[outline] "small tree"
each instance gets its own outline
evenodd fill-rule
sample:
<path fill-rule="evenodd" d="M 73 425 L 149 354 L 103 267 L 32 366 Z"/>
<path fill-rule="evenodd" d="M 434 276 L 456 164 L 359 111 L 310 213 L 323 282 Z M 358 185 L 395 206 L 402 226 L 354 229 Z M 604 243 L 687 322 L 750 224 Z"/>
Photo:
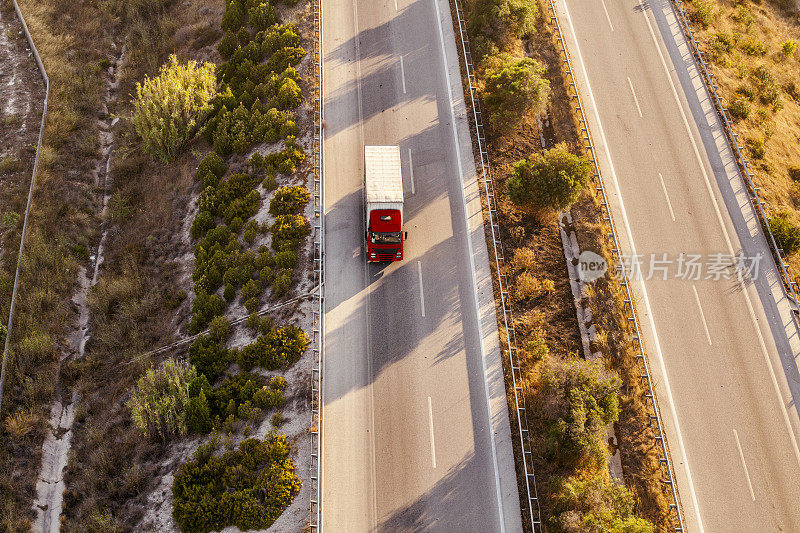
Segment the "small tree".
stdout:
<path fill-rule="evenodd" d="M 512 175 L 508 182 L 509 195 L 514 203 L 537 210 L 561 210 L 572 204 L 588 183 L 591 175 L 591 164 L 586 158 L 569 153 L 564 145 L 559 145 L 542 154 L 534 152 L 529 159 L 520 161 L 516 164 Z"/>
<path fill-rule="evenodd" d="M 636 517 L 634 513 L 635 501 L 633 494 L 623 485 L 618 485 L 611 480 L 607 471 L 603 469 L 583 476 L 577 475 L 564 479 L 552 478 L 551 485 L 554 489 L 552 496 L 552 513 L 548 522 L 551 530 L 557 533 L 651 533 L 655 530 L 653 524 L 641 518 Z"/>
<path fill-rule="evenodd" d="M 146 78 L 143 83 L 137 84 L 132 121 L 137 133 L 142 137 L 146 148 L 152 155 L 165 162 L 172 160 L 186 143 L 193 138 L 212 108 L 210 103 L 216 92 L 215 66 L 210 63 L 199 64 L 194 60 L 182 65 L 173 54 L 167 64 L 163 65 L 158 75 L 152 78 Z"/>
<path fill-rule="evenodd" d="M 167 359 L 156 369 L 150 369 L 140 378 L 126 406 L 131 410 L 133 421 L 139 431 L 147 438 L 156 437 L 165 441 L 176 435 L 185 435 L 187 431 L 186 416 L 186 409 L 189 402 L 189 384 L 197 375 L 195 368 L 186 361 Z"/>
<path fill-rule="evenodd" d="M 485 73 L 485 84 L 483 90 L 483 98 L 489 113 L 490 123 L 496 128 L 504 128 L 517 122 L 530 113 L 540 113 L 544 111 L 550 95 L 550 82 L 542 77 L 545 69 L 542 64 L 531 58 L 519 58 L 506 54 L 501 54 L 488 63 Z"/>
<path fill-rule="evenodd" d="M 471 3 L 468 27 L 472 37 L 480 41 L 489 40 L 502 48 L 508 46 L 512 39 L 522 37 L 535 31 L 535 20 L 538 13 L 537 3 L 531 0 L 476 0 Z"/>
<path fill-rule="evenodd" d="M 619 411 L 618 398 L 621 382 L 617 375 L 606 370 L 601 363 L 575 358 L 562 360 L 549 357 L 544 360 L 539 386 L 542 415 L 549 420 L 547 445 L 550 453 L 554 458 L 568 464 L 577 461 L 600 468 L 605 462 L 607 451 L 604 440 L 606 425 L 617 420 Z"/>

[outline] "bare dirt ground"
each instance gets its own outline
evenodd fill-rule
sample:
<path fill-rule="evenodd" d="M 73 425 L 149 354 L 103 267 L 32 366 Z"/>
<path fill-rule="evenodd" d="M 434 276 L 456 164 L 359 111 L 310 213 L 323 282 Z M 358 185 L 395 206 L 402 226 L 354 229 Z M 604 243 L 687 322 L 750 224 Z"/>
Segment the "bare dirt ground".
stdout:
<path fill-rule="evenodd" d="M 44 96 L 44 84 L 19 22 L 10 2 L 4 0 L 0 5 L 0 261 L 9 259 L 16 252 L 18 244 L 17 234 L 21 226 L 34 158 Z"/>

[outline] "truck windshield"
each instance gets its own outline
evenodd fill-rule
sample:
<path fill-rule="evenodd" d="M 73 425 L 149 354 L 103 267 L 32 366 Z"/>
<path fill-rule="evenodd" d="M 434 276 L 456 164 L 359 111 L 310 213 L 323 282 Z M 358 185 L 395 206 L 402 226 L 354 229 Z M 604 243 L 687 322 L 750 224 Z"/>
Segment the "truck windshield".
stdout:
<path fill-rule="evenodd" d="M 401 236 L 400 232 L 387 232 L 383 233 L 379 232 L 371 232 L 371 244 L 395 244 L 401 242 Z"/>

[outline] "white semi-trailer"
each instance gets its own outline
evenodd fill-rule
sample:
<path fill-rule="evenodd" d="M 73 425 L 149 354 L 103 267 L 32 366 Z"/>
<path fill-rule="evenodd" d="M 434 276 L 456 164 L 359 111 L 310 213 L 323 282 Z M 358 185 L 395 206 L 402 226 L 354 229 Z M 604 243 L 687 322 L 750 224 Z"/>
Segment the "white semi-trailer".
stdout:
<path fill-rule="evenodd" d="M 398 146 L 365 146 L 365 183 L 366 233 L 366 247 L 369 261 L 377 262 L 403 260 L 403 245 L 406 235 L 402 230 L 403 222 L 403 207 L 404 203 L 400 151 Z"/>

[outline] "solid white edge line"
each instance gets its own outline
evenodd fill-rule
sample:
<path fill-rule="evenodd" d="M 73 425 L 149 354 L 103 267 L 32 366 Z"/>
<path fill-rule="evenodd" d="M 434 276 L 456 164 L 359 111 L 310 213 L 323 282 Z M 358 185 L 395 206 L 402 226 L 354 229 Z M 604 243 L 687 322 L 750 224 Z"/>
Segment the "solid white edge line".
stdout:
<path fill-rule="evenodd" d="M 643 302 L 647 312 L 649 326 L 653 334 L 654 346 L 662 376 L 672 421 L 678 441 L 678 447 L 683 459 L 684 470 L 688 483 L 691 497 L 696 513 L 699 531 L 704 532 L 699 504 L 694 486 L 688 457 L 680 428 L 674 401 L 653 315 L 644 281 L 640 281 Z M 612 180 L 614 184 L 626 233 L 630 243 L 632 254 L 637 254 L 636 249 L 617 177 L 614 168 L 609 146 L 604 131 L 585 65 L 583 61 L 577 36 L 566 1 L 563 4 L 566 17 L 575 42 L 577 58 L 581 68 L 586 85 L 588 96 L 592 104 L 593 112 L 608 160 Z"/>
<path fill-rule="evenodd" d="M 666 201 L 672 220 L 674 221 L 676 220 L 675 216 L 667 190 L 661 173 L 658 174 L 662 189 L 664 193 Z"/>
<path fill-rule="evenodd" d="M 411 150 L 412 149 L 408 148 L 409 173 L 410 177 L 411 189 L 411 193 L 415 195 L 415 184 L 414 177 L 413 164 Z"/>
<path fill-rule="evenodd" d="M 505 533 L 505 525 L 496 446 L 487 374 L 485 349 L 484 349 L 480 310 L 478 302 L 477 285 L 475 274 L 475 261 L 468 216 L 466 199 L 464 191 L 464 175 L 455 116 L 453 97 L 444 38 L 440 11 L 437 0 L 432 0 L 435 8 L 441 48 L 448 97 L 450 106 L 451 123 L 455 147 L 458 170 L 461 182 L 460 190 L 464 209 L 464 218 L 469 257 L 475 307 L 476 321 L 478 330 L 484 386 L 489 424 L 489 432 L 495 478 L 495 484 L 500 526 L 500 532 Z"/>
<path fill-rule="evenodd" d="M 692 287 L 697 305 L 699 310 L 701 319 L 703 326 L 709 345 L 712 345 L 712 341 L 707 323 L 701 304 L 698 293 L 694 284 L 692 284 Z"/>
<path fill-rule="evenodd" d="M 647 23 L 652 38 L 661 60 L 662 66 L 665 71 L 675 99 L 677 103 L 699 164 L 706 184 L 706 188 L 716 212 L 718 222 L 723 232 L 730 254 L 734 255 L 733 247 L 725 225 L 705 167 L 700 156 L 694 136 L 690 128 L 682 103 L 679 98 L 662 52 L 657 40 L 649 18 L 640 0 L 641 10 Z M 752 324 L 756 330 L 763 356 L 769 370 L 774 392 L 783 415 L 784 423 L 788 433 L 798 465 L 800 466 L 800 447 L 790 421 L 788 412 L 782 396 L 773 365 L 768 352 L 764 338 L 757 320 L 752 302 L 746 286 L 743 280 L 739 279 L 739 284 L 745 297 Z M 670 13 L 675 17 L 675 11 L 670 7 Z"/>
<path fill-rule="evenodd" d="M 612 23 L 605 3 L 604 0 L 600 0 L 608 23 L 610 28 L 613 33 L 614 31 L 613 25 Z"/>
<path fill-rule="evenodd" d="M 403 57 L 401 54 L 399 57 L 400 70 L 401 74 L 402 89 L 404 94 L 408 93 L 407 92 L 406 87 L 406 80 L 404 70 L 404 64 Z"/>
<path fill-rule="evenodd" d="M 421 265 L 421 261 L 417 260 L 417 266 L 419 282 L 420 301 L 421 309 L 421 314 L 424 319 L 425 315 L 425 303 L 424 296 L 423 281 Z"/>
<path fill-rule="evenodd" d="M 427 399 L 428 401 L 429 429 L 431 446 L 431 452 L 432 468 L 436 470 L 436 458 L 435 447 L 434 428 L 432 408 L 432 401 L 429 395 Z"/>
<path fill-rule="evenodd" d="M 627 79 L 637 110 L 640 117 L 644 117 L 643 116 L 638 99 L 636 94 L 631 80 L 628 76 Z"/>
<path fill-rule="evenodd" d="M 752 484 L 748 469 L 746 464 L 739 438 L 737 430 L 733 429 L 735 439 L 741 461 L 743 467 L 749 490 L 753 501 L 756 501 Z"/>

